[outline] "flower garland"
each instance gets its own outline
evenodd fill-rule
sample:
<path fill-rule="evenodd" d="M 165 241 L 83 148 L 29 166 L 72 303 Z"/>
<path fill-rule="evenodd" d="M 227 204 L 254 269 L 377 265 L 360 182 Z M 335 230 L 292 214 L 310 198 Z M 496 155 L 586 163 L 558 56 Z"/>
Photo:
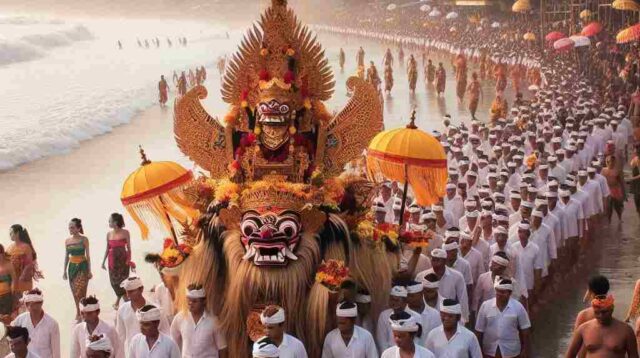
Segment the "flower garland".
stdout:
<path fill-rule="evenodd" d="M 346 280 L 349 275 L 349 268 L 345 266 L 344 262 L 340 260 L 335 260 L 331 259 L 324 261 L 324 259 L 318 268 L 315 278 L 315 281 L 327 287 L 330 291 L 337 292 L 341 285 L 344 280 Z"/>

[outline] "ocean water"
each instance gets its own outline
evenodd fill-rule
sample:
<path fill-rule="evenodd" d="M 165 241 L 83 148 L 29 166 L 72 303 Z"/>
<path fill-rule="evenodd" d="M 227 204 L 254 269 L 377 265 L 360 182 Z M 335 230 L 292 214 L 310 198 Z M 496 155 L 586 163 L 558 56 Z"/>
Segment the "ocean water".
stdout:
<path fill-rule="evenodd" d="M 157 103 L 157 83 L 161 74 L 171 83 L 172 73 L 202 65 L 209 67 L 209 75 L 217 75 L 213 70 L 217 57 L 238 46 L 238 33 L 232 32 L 227 40 L 227 28 L 210 24 L 181 21 L 127 19 L 126 21 L 85 19 L 69 20 L 0 14 L 0 96 L 2 103 L 0 114 L 0 171 L 5 171 L 24 163 L 50 155 L 64 153 L 77 147 L 80 142 L 111 131 L 116 126 L 127 123 L 140 111 Z M 139 48 L 137 40 L 149 39 L 150 48 Z M 178 44 L 177 37 L 187 37 L 187 47 Z M 159 47 L 150 42 L 157 37 L 160 41 Z M 118 39 L 124 45 L 121 51 L 117 46 Z M 173 43 L 168 47 L 167 38 Z"/>

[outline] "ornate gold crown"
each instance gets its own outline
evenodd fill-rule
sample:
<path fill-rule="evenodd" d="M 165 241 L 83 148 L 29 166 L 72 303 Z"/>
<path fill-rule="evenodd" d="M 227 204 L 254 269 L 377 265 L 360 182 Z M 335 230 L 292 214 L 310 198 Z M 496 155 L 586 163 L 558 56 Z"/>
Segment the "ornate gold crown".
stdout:
<path fill-rule="evenodd" d="M 286 83 L 283 79 L 277 78 L 272 78 L 271 80 L 267 81 L 260 81 L 259 84 L 259 88 L 262 90 L 267 90 L 272 88 L 275 86 L 283 90 L 290 90 L 291 86 L 291 84 Z"/>
<path fill-rule="evenodd" d="M 265 180 L 254 182 L 245 187 L 240 198 L 240 207 L 243 212 L 253 210 L 261 213 L 271 211 L 279 211 L 284 209 L 295 211 L 300 211 L 306 206 L 319 204 L 318 199 L 317 190 L 313 186 L 305 184 L 296 184 L 280 180 L 276 177 L 270 177 Z"/>

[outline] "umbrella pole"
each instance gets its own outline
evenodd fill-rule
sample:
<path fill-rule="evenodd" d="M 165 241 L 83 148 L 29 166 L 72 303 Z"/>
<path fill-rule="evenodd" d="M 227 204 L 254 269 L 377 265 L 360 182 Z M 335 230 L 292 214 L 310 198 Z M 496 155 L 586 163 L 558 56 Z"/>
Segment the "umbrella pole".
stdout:
<path fill-rule="evenodd" d="M 408 185 L 408 175 L 407 171 L 408 169 L 406 163 L 405 165 L 405 177 L 403 193 L 402 198 L 402 203 L 400 212 L 399 225 L 399 231 L 402 232 L 402 228 L 404 221 L 404 213 L 406 204 Z"/>
<path fill-rule="evenodd" d="M 177 248 L 178 244 L 177 236 L 172 223 L 169 215 L 166 209 L 166 205 L 161 195 L 158 196 L 158 197 L 163 206 L 164 209 L 165 207 L 164 213 L 170 227 L 172 237 L 174 242 Z"/>

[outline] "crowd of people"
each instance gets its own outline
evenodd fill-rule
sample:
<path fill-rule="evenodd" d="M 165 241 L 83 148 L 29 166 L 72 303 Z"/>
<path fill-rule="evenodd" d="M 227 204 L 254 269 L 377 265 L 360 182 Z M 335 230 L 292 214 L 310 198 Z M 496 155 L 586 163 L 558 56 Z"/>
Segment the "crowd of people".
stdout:
<path fill-rule="evenodd" d="M 370 207 L 377 225 L 401 225 L 401 231 L 431 236 L 428 248 L 403 248 L 400 252 L 400 266 L 389 295 L 388 308 L 373 318 L 368 311 L 372 296 L 348 279 L 341 284 L 335 311 L 335 326 L 326 334 L 321 357 L 437 357 L 534 357 L 530 334 L 538 312 L 584 260 L 606 222 L 621 221 L 629 183 L 640 213 L 640 147 L 634 146 L 640 92 L 633 92 L 640 82 L 637 48 L 621 49 L 604 36 L 575 62 L 576 53 L 561 53 L 528 44 L 521 36 L 532 23 L 498 19 L 500 26 L 458 23 L 453 32 L 450 24 L 434 22 L 425 27 L 417 14 L 408 11 L 398 15 L 402 21 L 388 21 L 385 14 L 361 12 L 358 17 L 369 19 L 358 26 L 339 20 L 316 28 L 356 39 L 367 38 L 384 42 L 390 47 L 382 59 L 385 93 L 393 91 L 394 50 L 408 75 L 408 88 L 414 93 L 421 75 L 425 84 L 440 96 L 446 91 L 446 70 L 441 62 L 436 66 L 430 56 L 450 56 L 456 79 L 456 95 L 461 103 L 469 95 L 469 120 L 444 117 L 442 130 L 433 133 L 446 150 L 448 171 L 445 197 L 432 206 L 420 206 L 394 182 L 384 182 Z M 215 316 L 207 311 L 202 283 L 191 283 L 185 292 L 176 292 L 169 276 L 161 274 L 162 282 L 148 295 L 142 278 L 132 274 L 130 237 L 121 214 L 113 213 L 101 267 L 108 270 L 115 296 L 116 322 L 101 320 L 101 302 L 86 290 L 93 273 L 88 242 L 79 219 L 70 219 L 63 278 L 69 282 L 76 306 L 77 323 L 72 332 L 71 357 L 227 357 L 225 336 Z M 10 231 L 12 243 L 6 250 L 0 245 L 0 313 L 6 325 L 12 357 L 61 357 L 59 323 L 43 310 L 44 293 L 32 284 L 43 276 L 38 268 L 36 251 L 25 227 L 13 225 Z M 596 274 L 588 280 L 588 308 L 579 313 L 566 357 L 587 356 L 638 357 L 637 330 L 613 317 L 614 301 L 607 278 Z M 266 334 L 254 343 L 252 357 L 308 357 L 303 342 L 284 331 L 288 320 L 304 319 L 290 316 L 279 305 L 268 305 L 259 315 Z M 207 79 L 204 67 L 172 75 L 179 95 Z M 361 47 L 355 55 L 359 75 L 382 91 L 382 81 L 373 60 L 366 69 L 366 51 Z M 495 97 L 489 113 L 477 113 L 481 80 L 495 79 Z M 509 75 L 516 95 L 509 110 L 505 93 Z M 167 101 L 169 86 L 162 75 L 159 87 L 161 105 Z M 640 310 L 640 297 L 636 297 L 626 318 L 635 318 Z M 177 296 L 186 297 L 187 309 L 179 312 L 174 304 Z M 348 56 L 340 49 L 339 67 L 343 68 Z M 633 173 L 625 179 L 624 169 L 628 161 Z M 349 169 L 363 174 L 363 168 L 356 163 Z M 219 59 L 219 71 L 224 72 L 224 59 Z M 402 198 L 408 196 L 404 217 Z M 467 71 L 473 68 L 471 81 L 467 82 Z"/>
<path fill-rule="evenodd" d="M 172 81 L 178 96 L 182 96 L 186 94 L 188 90 L 198 85 L 202 85 L 207 77 L 207 72 L 204 66 L 195 67 L 195 72 L 192 68 L 187 71 L 182 71 L 179 76 L 176 71 L 173 72 Z M 158 89 L 159 103 L 161 107 L 165 107 L 168 100 L 168 95 L 170 91 L 170 86 L 162 74 L 160 80 L 158 83 Z"/>

